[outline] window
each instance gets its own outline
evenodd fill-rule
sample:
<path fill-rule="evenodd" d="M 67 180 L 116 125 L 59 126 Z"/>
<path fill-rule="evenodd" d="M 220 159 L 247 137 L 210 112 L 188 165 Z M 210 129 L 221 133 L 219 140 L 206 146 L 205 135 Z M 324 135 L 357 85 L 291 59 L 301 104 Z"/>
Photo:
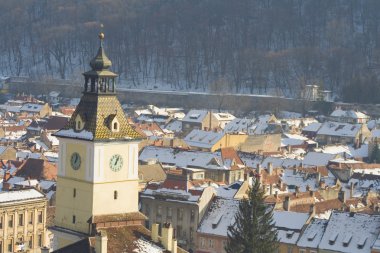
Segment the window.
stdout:
<path fill-rule="evenodd" d="M 8 227 L 12 228 L 13 226 L 13 215 L 9 215 L 8 218 Z"/>
<path fill-rule="evenodd" d="M 76 216 L 74 214 L 72 217 L 72 223 L 75 224 L 76 222 Z"/>
<path fill-rule="evenodd" d="M 161 217 L 162 213 L 162 206 L 159 205 L 157 209 L 157 216 L 160 217 Z"/>
<path fill-rule="evenodd" d="M 38 237 L 38 246 L 41 247 L 42 247 L 42 234 L 39 234 Z"/>
<path fill-rule="evenodd" d="M 43 212 L 42 211 L 38 211 L 38 223 L 43 223 Z"/>
<path fill-rule="evenodd" d="M 12 239 L 8 239 L 7 242 L 8 252 L 13 252 L 13 240 Z"/>
<path fill-rule="evenodd" d="M 118 197 L 118 192 L 116 191 L 114 191 L 114 199 L 115 201 Z"/>
<path fill-rule="evenodd" d="M 145 204 L 145 213 L 148 217 L 150 214 L 150 208 L 148 204 Z"/>
<path fill-rule="evenodd" d="M 288 246 L 287 249 L 287 253 L 292 253 L 293 251 L 293 246 Z"/>
<path fill-rule="evenodd" d="M 317 251 L 313 250 L 311 250 L 310 253 L 317 253 Z"/>
<path fill-rule="evenodd" d="M 209 246 L 210 248 L 214 248 L 214 243 L 212 239 L 210 239 L 209 242 Z"/>
<path fill-rule="evenodd" d="M 182 227 L 178 225 L 177 228 L 176 233 L 176 237 L 180 237 L 181 235 Z"/>
<path fill-rule="evenodd" d="M 31 250 L 33 247 L 33 238 L 34 237 L 30 236 L 28 238 L 28 245 Z"/>
<path fill-rule="evenodd" d="M 118 126 L 117 122 L 114 122 L 113 127 L 113 128 L 116 132 L 118 128 Z"/>
<path fill-rule="evenodd" d="M 73 198 L 77 197 L 76 196 L 76 188 L 74 188 L 73 191 Z"/>
<path fill-rule="evenodd" d="M 33 212 L 29 212 L 28 215 L 28 224 L 32 225 L 33 223 L 33 215 L 34 217 Z"/>
<path fill-rule="evenodd" d="M 304 249 L 300 249 L 299 253 L 306 253 L 306 250 Z"/>
<path fill-rule="evenodd" d="M 171 207 L 167 207 L 167 217 L 171 218 L 172 216 L 172 208 Z"/>
<path fill-rule="evenodd" d="M 182 220 L 183 218 L 183 208 L 179 208 L 177 211 L 177 216 L 178 220 Z"/>
<path fill-rule="evenodd" d="M 191 210 L 191 213 L 190 218 L 191 222 L 194 222 L 195 218 L 195 211 L 193 210 Z"/>
<path fill-rule="evenodd" d="M 194 233 L 193 232 L 193 228 L 190 228 L 190 241 L 192 242 L 193 241 L 193 237 Z"/>
<path fill-rule="evenodd" d="M 3 229 L 3 216 L 1 216 L 0 219 L 0 229 Z"/>
<path fill-rule="evenodd" d="M 200 245 L 203 249 L 205 245 L 205 240 L 202 236 L 200 239 Z"/>
<path fill-rule="evenodd" d="M 19 226 L 23 226 L 24 224 L 24 215 L 22 214 L 18 214 L 18 224 Z"/>
<path fill-rule="evenodd" d="M 79 121 L 77 121 L 77 130 L 80 130 L 81 128 L 81 122 Z"/>

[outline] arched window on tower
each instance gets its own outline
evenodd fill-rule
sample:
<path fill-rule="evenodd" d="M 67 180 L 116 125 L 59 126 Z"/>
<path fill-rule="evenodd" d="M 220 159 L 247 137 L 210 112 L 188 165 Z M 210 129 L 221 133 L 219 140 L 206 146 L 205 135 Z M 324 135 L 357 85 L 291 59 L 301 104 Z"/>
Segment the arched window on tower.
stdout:
<path fill-rule="evenodd" d="M 116 200 L 118 197 L 118 192 L 116 191 L 114 191 L 114 199 Z"/>

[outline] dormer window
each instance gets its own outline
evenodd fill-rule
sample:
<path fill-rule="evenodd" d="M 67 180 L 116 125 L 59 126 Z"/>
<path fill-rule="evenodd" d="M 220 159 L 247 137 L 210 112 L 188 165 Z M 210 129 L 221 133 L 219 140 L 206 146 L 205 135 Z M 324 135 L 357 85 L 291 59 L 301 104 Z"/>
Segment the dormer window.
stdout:
<path fill-rule="evenodd" d="M 78 114 L 75 119 L 75 130 L 77 131 L 81 131 L 84 127 L 84 123 L 82 119 L 79 114 Z"/>
<path fill-rule="evenodd" d="M 109 127 L 112 132 L 119 132 L 120 128 L 120 124 L 118 120 L 117 119 L 116 114 L 112 115 L 110 115 L 109 123 Z"/>

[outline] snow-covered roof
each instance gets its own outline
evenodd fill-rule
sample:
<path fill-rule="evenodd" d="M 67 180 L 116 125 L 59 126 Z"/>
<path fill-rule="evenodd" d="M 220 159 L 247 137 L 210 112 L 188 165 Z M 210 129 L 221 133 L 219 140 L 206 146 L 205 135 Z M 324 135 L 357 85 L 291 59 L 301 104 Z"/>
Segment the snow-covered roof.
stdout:
<path fill-rule="evenodd" d="M 166 129 L 177 133 L 182 132 L 182 122 L 179 120 L 173 120 L 168 123 L 163 127 L 161 128 Z"/>
<path fill-rule="evenodd" d="M 162 253 L 166 251 L 166 250 L 151 242 L 142 238 L 138 238 L 138 239 L 133 241 L 134 244 L 136 248 L 133 251 L 133 252 L 138 253 Z"/>
<path fill-rule="evenodd" d="M 319 245 L 319 248 L 332 251 L 351 253 L 353 252 L 358 253 L 370 252 L 372 246 L 376 240 L 379 234 L 380 220 L 380 215 L 371 215 L 360 213 L 333 212 L 328 222 L 325 232 Z"/>
<path fill-rule="evenodd" d="M 307 186 L 309 186 L 311 191 L 317 191 L 319 188 L 319 182 L 317 178 L 317 173 L 307 173 L 301 170 L 298 171 L 294 169 L 285 169 L 283 175 L 282 174 L 281 179 L 289 188 L 295 189 L 296 185 L 302 193 L 307 191 Z M 335 184 L 335 178 L 333 174 L 329 172 L 327 177 L 321 177 L 324 181 L 327 187 L 328 186 L 334 186 Z"/>
<path fill-rule="evenodd" d="M 306 213 L 302 213 L 287 211 L 273 211 L 273 216 L 274 226 L 279 229 L 294 230 L 298 230 L 300 231 L 305 224 L 308 219 L 310 215 L 310 214 Z"/>
<path fill-rule="evenodd" d="M 298 247 L 305 248 L 317 248 L 321 240 L 328 222 L 328 220 L 322 219 L 313 219 L 309 225 L 308 225 L 303 233 L 299 239 L 297 243 Z"/>
<path fill-rule="evenodd" d="M 221 186 L 217 187 L 216 191 L 216 195 L 219 197 L 226 198 L 230 198 L 230 199 L 234 198 L 234 197 L 242 185 L 242 182 L 240 181 L 236 182 L 233 183 L 233 184 L 226 186 Z"/>
<path fill-rule="evenodd" d="M 44 105 L 31 103 L 27 103 L 23 105 L 20 109 L 20 111 L 35 112 L 40 112 Z"/>
<path fill-rule="evenodd" d="M 229 113 L 223 112 L 219 112 L 221 113 L 213 113 L 213 114 L 218 121 L 231 121 L 235 119 L 235 116 Z"/>
<path fill-rule="evenodd" d="M 10 202 L 23 201 L 27 200 L 44 198 L 44 195 L 38 191 L 34 189 L 28 189 L 24 190 L 4 191 L 0 192 L 0 203 L 6 203 Z"/>
<path fill-rule="evenodd" d="M 93 140 L 93 133 L 89 131 L 83 130 L 79 132 L 77 132 L 72 129 L 61 129 L 55 133 L 55 136 L 64 137 L 76 138 L 89 140 Z"/>
<path fill-rule="evenodd" d="M 302 228 L 308 219 L 310 214 L 303 213 L 299 213 L 287 211 L 273 211 L 273 217 L 274 225 L 277 230 L 277 237 L 279 242 L 283 243 L 292 244 L 296 244 L 301 232 Z"/>
<path fill-rule="evenodd" d="M 346 155 L 346 157 L 353 157 L 357 158 L 362 157 L 368 157 L 368 144 L 364 144 L 360 147 L 356 149 L 351 145 L 330 145 L 316 150 L 314 151 L 319 151 L 323 153 L 336 154 L 338 154 L 342 156 Z"/>
<path fill-rule="evenodd" d="M 58 97 L 60 94 L 60 92 L 58 91 L 51 91 L 49 94 L 50 97 Z"/>
<path fill-rule="evenodd" d="M 304 159 L 302 162 L 303 166 L 326 166 L 330 160 L 334 159 L 338 156 L 336 154 L 332 154 L 315 152 L 308 152 L 304 158 Z"/>
<path fill-rule="evenodd" d="M 253 124 L 254 120 L 255 119 L 237 118 L 236 118 L 231 121 L 225 126 L 224 131 L 226 133 L 246 133 L 248 132 L 248 128 Z"/>
<path fill-rule="evenodd" d="M 204 110 L 190 110 L 182 120 L 182 121 L 187 122 L 202 122 L 206 115 L 207 115 L 208 111 Z"/>
<path fill-rule="evenodd" d="M 220 132 L 206 131 L 197 129 L 193 129 L 184 139 L 184 140 L 189 146 L 203 148 L 212 148 L 224 135 L 225 134 Z"/>
<path fill-rule="evenodd" d="M 360 130 L 362 126 L 361 124 L 351 124 L 347 123 L 331 122 L 325 122 L 318 131 L 317 134 L 320 135 L 338 136 L 345 137 L 355 137 Z"/>
<path fill-rule="evenodd" d="M 368 119 L 369 117 L 369 116 L 359 111 L 349 110 L 347 111 L 339 109 L 335 109 L 330 115 L 330 116 L 335 117 L 344 117 L 356 119 Z"/>
<path fill-rule="evenodd" d="M 322 125 L 323 124 L 318 122 L 314 122 L 310 124 L 302 129 L 302 131 L 315 132 L 317 132 Z"/>
<path fill-rule="evenodd" d="M 156 159 L 163 164 L 167 164 L 174 165 L 178 167 L 189 168 L 193 167 L 194 168 L 217 169 L 228 169 L 230 168 L 225 166 L 221 157 L 220 152 L 211 152 L 191 151 L 177 150 L 177 149 L 161 147 L 147 146 L 142 151 L 138 160 L 147 162 L 153 159 Z"/>
<path fill-rule="evenodd" d="M 238 200 L 221 198 L 216 198 L 214 202 L 211 205 L 198 228 L 198 233 L 201 233 L 222 236 L 226 237 L 227 233 L 228 227 L 234 223 L 235 219 L 235 214 L 237 213 L 239 204 Z"/>
<path fill-rule="evenodd" d="M 355 195 L 360 194 L 358 195 L 362 195 L 371 190 L 378 192 L 380 191 L 380 175 L 365 173 L 367 171 L 363 170 L 362 173 L 353 173 L 348 183 L 348 185 L 354 184 L 355 188 Z"/>

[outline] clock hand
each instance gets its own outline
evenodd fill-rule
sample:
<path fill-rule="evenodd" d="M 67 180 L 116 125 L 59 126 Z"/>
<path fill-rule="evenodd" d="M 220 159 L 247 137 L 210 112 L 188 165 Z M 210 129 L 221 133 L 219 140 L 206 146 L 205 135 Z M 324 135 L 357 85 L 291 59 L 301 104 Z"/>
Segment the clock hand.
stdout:
<path fill-rule="evenodd" d="M 114 165 L 117 165 L 119 158 L 118 156 L 117 158 Z"/>
<path fill-rule="evenodd" d="M 74 163 L 77 163 L 78 157 L 78 155 L 75 155 L 75 159 Z"/>

